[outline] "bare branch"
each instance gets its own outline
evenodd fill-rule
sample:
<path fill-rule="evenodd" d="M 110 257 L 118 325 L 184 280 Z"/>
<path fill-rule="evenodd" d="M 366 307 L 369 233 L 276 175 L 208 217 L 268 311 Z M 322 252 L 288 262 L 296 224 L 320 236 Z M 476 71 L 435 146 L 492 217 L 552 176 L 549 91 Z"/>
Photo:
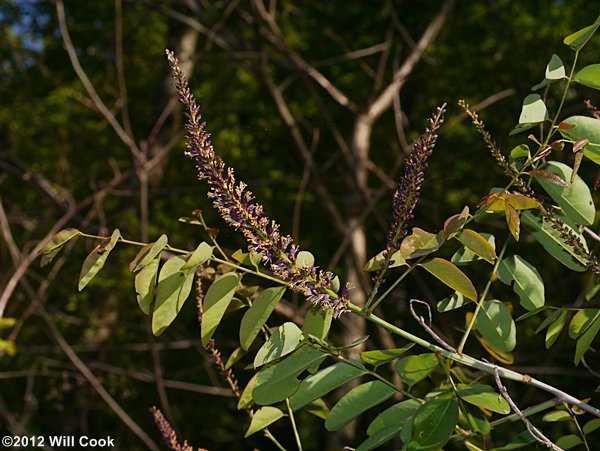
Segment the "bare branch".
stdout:
<path fill-rule="evenodd" d="M 422 36 L 417 45 L 403 64 L 395 73 L 392 81 L 373 103 L 369 106 L 367 114 L 372 122 L 378 117 L 392 104 L 394 95 L 404 84 L 408 76 L 413 70 L 416 65 L 421 59 L 425 50 L 429 46 L 440 30 L 450 11 L 454 5 L 455 0 L 450 0 L 445 2 L 439 14 L 430 24 Z"/>

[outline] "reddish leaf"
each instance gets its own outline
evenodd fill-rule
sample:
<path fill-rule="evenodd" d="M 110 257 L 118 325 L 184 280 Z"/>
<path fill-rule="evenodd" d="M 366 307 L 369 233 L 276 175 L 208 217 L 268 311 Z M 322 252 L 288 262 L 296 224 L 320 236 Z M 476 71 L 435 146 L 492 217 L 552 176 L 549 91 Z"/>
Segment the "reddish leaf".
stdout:
<path fill-rule="evenodd" d="M 575 128 L 576 125 L 574 124 L 570 124 L 563 122 L 561 122 L 558 127 L 561 130 L 569 130 Z"/>
<path fill-rule="evenodd" d="M 456 233 L 465 223 L 468 218 L 469 214 L 469 209 L 466 205 L 460 214 L 456 214 L 450 217 L 445 221 L 443 230 L 444 238 L 448 239 L 449 235 Z"/>
<path fill-rule="evenodd" d="M 543 180 L 561 187 L 566 188 L 568 185 L 561 177 L 547 170 L 541 169 L 537 170 L 529 171 L 529 175 L 533 176 L 534 178 Z"/>
<path fill-rule="evenodd" d="M 532 161 L 535 162 L 536 162 L 544 158 L 550 154 L 552 152 L 553 148 L 552 146 L 547 146 L 535 156 Z"/>
<path fill-rule="evenodd" d="M 574 143 L 572 151 L 575 153 L 579 151 L 589 144 L 589 140 L 586 138 L 582 138 L 580 139 Z"/>

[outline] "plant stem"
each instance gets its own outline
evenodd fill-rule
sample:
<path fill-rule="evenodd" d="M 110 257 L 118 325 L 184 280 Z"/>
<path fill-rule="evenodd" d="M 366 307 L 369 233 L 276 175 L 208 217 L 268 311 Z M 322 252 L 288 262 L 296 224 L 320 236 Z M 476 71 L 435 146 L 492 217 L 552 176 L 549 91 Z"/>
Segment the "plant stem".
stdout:
<path fill-rule="evenodd" d="M 368 315 L 370 315 L 380 302 L 403 280 L 423 259 L 423 257 L 416 262 L 410 266 L 406 270 L 378 299 L 374 302 L 372 306 L 368 307 L 368 305 L 365 306 L 365 310 Z"/>
<path fill-rule="evenodd" d="M 496 368 L 501 378 L 512 380 L 527 384 L 543 390 L 553 395 L 562 401 L 576 406 L 600 418 L 600 409 L 594 407 L 556 388 L 534 378 L 530 376 L 480 360 L 474 358 L 467 355 L 461 355 L 456 352 L 452 352 L 429 342 L 386 321 L 372 314 L 366 314 L 361 308 L 354 304 L 348 302 L 348 309 L 353 313 L 389 331 L 421 346 L 431 351 L 441 355 L 454 361 L 484 372 L 491 375 L 495 375 Z"/>
<path fill-rule="evenodd" d="M 285 399 L 289 415 L 294 434 L 298 448 L 299 451 L 303 451 L 301 441 L 296 425 L 294 415 L 289 402 L 289 398 Z"/>
<path fill-rule="evenodd" d="M 477 316 L 486 297 L 489 291 L 489 289 L 496 273 L 500 263 L 507 248 L 508 242 L 510 238 L 510 233 L 507 237 L 494 265 L 492 273 L 485 287 L 483 292 L 479 298 L 475 311 L 468 325 L 466 330 L 461 339 L 459 345 L 457 349 L 457 354 L 461 355 L 469 335 L 473 327 L 476 320 Z"/>

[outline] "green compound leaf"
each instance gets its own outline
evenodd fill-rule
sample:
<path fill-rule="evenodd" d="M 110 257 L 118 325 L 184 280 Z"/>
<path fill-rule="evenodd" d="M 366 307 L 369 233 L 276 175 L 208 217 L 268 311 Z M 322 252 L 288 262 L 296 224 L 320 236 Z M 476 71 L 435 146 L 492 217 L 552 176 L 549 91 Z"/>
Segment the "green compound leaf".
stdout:
<path fill-rule="evenodd" d="M 237 287 L 241 279 L 241 275 L 231 272 L 223 275 L 214 281 L 206 293 L 203 306 L 204 310 L 202 317 L 201 328 L 201 338 L 202 346 L 206 348 L 209 341 L 212 337 L 235 293 Z"/>
<path fill-rule="evenodd" d="M 600 330 L 600 317 L 596 317 L 592 324 L 588 327 L 586 331 L 581 335 L 577 341 L 576 346 L 574 361 L 575 365 L 578 365 L 582 358 L 585 353 Z"/>
<path fill-rule="evenodd" d="M 573 80 L 583 85 L 596 89 L 600 89 L 600 64 L 593 64 L 582 68 L 575 76 Z"/>
<path fill-rule="evenodd" d="M 485 237 L 473 230 L 469 229 L 463 229 L 461 233 L 457 237 L 458 241 L 475 254 L 488 262 L 493 264 L 496 258 L 495 249 Z"/>
<path fill-rule="evenodd" d="M 575 223 L 589 226 L 593 223 L 595 216 L 595 207 L 590 190 L 586 183 L 576 174 L 572 182 L 565 187 L 555 184 L 542 179 L 536 179 L 538 182 L 552 198 Z M 560 162 L 552 161 L 542 166 L 542 168 L 552 173 L 557 175 L 566 181 L 571 181 L 573 170 L 568 166 Z"/>
<path fill-rule="evenodd" d="M 394 367 L 396 371 L 404 382 L 411 387 L 425 378 L 438 368 L 440 362 L 434 353 L 426 353 L 420 355 L 404 357 L 396 363 Z"/>
<path fill-rule="evenodd" d="M 386 363 L 397 358 L 413 347 L 414 343 L 408 344 L 408 346 L 401 348 L 378 350 L 368 351 L 362 352 L 360 355 L 361 358 L 365 363 L 370 364 L 376 367 Z"/>
<path fill-rule="evenodd" d="M 569 46 L 572 50 L 577 51 L 581 49 L 588 41 L 596 31 L 600 24 L 599 17 L 594 24 L 590 25 L 579 30 L 575 32 L 564 38 L 563 43 Z"/>
<path fill-rule="evenodd" d="M 507 401 L 494 390 L 491 386 L 474 383 L 472 384 L 457 384 L 458 389 L 457 393 L 460 398 L 470 404 L 502 414 L 508 414 L 511 410 Z"/>
<path fill-rule="evenodd" d="M 522 213 L 521 218 L 524 224 L 530 228 L 534 237 L 542 246 L 546 251 L 564 265 L 575 271 L 583 272 L 587 269 L 586 260 L 575 252 L 573 247 L 565 242 L 565 239 L 561 237 L 559 232 L 553 228 L 550 223 L 545 221 L 539 216 L 527 211 Z M 583 236 L 571 226 L 567 223 L 568 219 L 562 218 L 569 229 L 585 243 Z"/>
<path fill-rule="evenodd" d="M 256 355 L 254 361 L 254 368 L 264 365 L 282 357 L 294 351 L 297 347 L 303 338 L 302 332 L 293 322 L 286 322 L 276 330 L 267 341 L 259 350 Z"/>
<path fill-rule="evenodd" d="M 549 119 L 547 107 L 539 94 L 530 94 L 524 99 L 521 113 L 518 121 L 519 125 L 526 124 L 536 124 Z"/>
<path fill-rule="evenodd" d="M 38 256 L 41 256 L 41 267 L 45 266 L 53 260 L 54 258 L 71 239 L 82 234 L 78 229 L 72 228 L 68 228 L 60 231 L 49 241 L 43 249 L 38 252 Z"/>
<path fill-rule="evenodd" d="M 378 380 L 374 380 L 365 383 L 354 388 L 340 399 L 332 409 L 325 423 L 325 428 L 329 431 L 337 430 L 349 423 L 360 414 L 388 399 L 397 392 L 395 388 Z"/>
<path fill-rule="evenodd" d="M 407 445 L 407 449 L 418 451 L 429 451 L 440 450 L 450 437 L 458 420 L 459 409 L 456 400 L 451 398 L 447 399 L 436 399 L 428 401 L 418 409 L 414 417 L 412 431 L 412 437 Z"/>
<path fill-rule="evenodd" d="M 572 140 L 576 142 L 582 139 L 589 139 L 589 144 L 584 147 L 584 155 L 593 161 L 597 164 L 600 164 L 600 119 L 596 119 L 588 116 L 572 116 L 565 120 L 560 124 L 567 124 L 575 127 L 563 128 L 559 127 L 559 131 L 563 137 Z"/>
<path fill-rule="evenodd" d="M 462 294 L 469 299 L 476 301 L 477 299 L 477 293 L 475 288 L 469 278 L 457 267 L 449 261 L 437 257 L 418 265 L 421 266 L 449 287 Z"/>
<path fill-rule="evenodd" d="M 165 263 L 160 271 L 158 281 L 156 298 L 152 320 L 152 330 L 154 335 L 160 335 L 174 320 L 191 292 L 194 276 L 193 271 L 180 271 L 186 261 L 182 257 L 178 256 L 171 258 Z"/>
<path fill-rule="evenodd" d="M 270 406 L 266 406 L 260 408 L 253 414 L 250 425 L 244 436 L 246 438 L 255 433 L 267 427 L 284 416 L 286 415 L 279 409 L 275 407 Z"/>
<path fill-rule="evenodd" d="M 311 335 L 323 340 L 327 338 L 333 317 L 333 313 L 331 309 L 325 310 L 319 307 L 310 307 L 306 313 L 303 326 L 303 333 L 306 335 Z"/>
<path fill-rule="evenodd" d="M 521 305 L 527 310 L 531 311 L 543 306 L 545 302 L 544 297 L 544 285 L 540 275 L 536 268 L 521 257 L 517 255 L 513 255 L 501 261 L 497 271 L 499 279 L 504 283 L 511 286 L 520 299 Z"/>
<path fill-rule="evenodd" d="M 239 332 L 240 342 L 243 349 L 248 350 L 263 326 L 266 322 L 285 292 L 285 287 L 272 287 L 264 290 L 257 298 L 249 309 L 245 313 L 242 319 Z"/>
<path fill-rule="evenodd" d="M 310 375 L 301 382 L 296 392 L 289 399 L 291 409 L 295 411 L 311 403 L 321 397 L 349 382 L 367 373 L 366 369 L 358 362 L 350 362 L 342 361 L 325 368 L 313 375 Z"/>
<path fill-rule="evenodd" d="M 159 237 L 157 241 L 153 243 L 150 243 L 141 248 L 134 259 L 130 262 L 129 266 L 130 272 L 136 272 L 140 270 L 153 261 L 160 253 L 166 246 L 168 242 L 167 236 L 163 234 Z"/>
<path fill-rule="evenodd" d="M 110 238 L 103 241 L 86 257 L 81 270 L 78 287 L 80 292 L 96 275 L 103 267 L 110 253 L 117 243 L 121 235 L 119 229 L 115 229 Z"/>
<path fill-rule="evenodd" d="M 256 385 L 252 392 L 252 396 L 255 402 L 259 405 L 267 405 L 276 403 L 290 397 L 295 393 L 301 383 L 297 378 L 302 372 L 310 368 L 316 368 L 327 356 L 325 353 L 310 346 L 305 345 L 300 347 L 292 353 L 273 365 L 269 365 L 259 371 Z"/>
<path fill-rule="evenodd" d="M 146 265 L 136 274 L 134 283 L 137 301 L 143 313 L 148 314 L 150 313 L 150 309 L 153 298 L 157 277 L 160 260 L 160 258 L 155 258 Z"/>
<path fill-rule="evenodd" d="M 213 251 L 213 246 L 210 246 L 207 242 L 202 242 L 194 251 L 186 256 L 186 262 L 182 269 L 183 271 L 193 269 L 209 260 L 212 255 Z"/>
<path fill-rule="evenodd" d="M 477 315 L 476 320 L 477 329 L 481 332 L 486 341 L 496 348 L 502 351 L 510 352 L 515 348 L 516 342 L 516 327 L 514 321 L 506 307 L 502 302 L 495 300 L 483 301 L 482 305 Z"/>

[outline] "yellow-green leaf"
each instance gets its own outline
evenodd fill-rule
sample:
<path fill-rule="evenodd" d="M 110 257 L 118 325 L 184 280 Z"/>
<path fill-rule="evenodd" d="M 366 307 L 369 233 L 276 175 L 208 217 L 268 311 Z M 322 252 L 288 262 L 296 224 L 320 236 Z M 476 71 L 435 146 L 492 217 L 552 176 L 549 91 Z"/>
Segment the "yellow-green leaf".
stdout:
<path fill-rule="evenodd" d="M 241 278 L 238 273 L 229 272 L 216 279 L 209 288 L 205 296 L 203 305 L 204 311 L 202 316 L 201 331 L 201 336 L 202 346 L 206 347 L 209 341 L 220 322 L 226 310 L 234 295 Z"/>
<path fill-rule="evenodd" d="M 49 241 L 43 249 L 39 251 L 38 256 L 41 256 L 41 268 L 51 262 L 54 258 L 70 240 L 77 236 L 82 234 L 78 229 L 72 228 L 68 228 L 60 231 Z"/>
<path fill-rule="evenodd" d="M 79 279 L 78 288 L 80 292 L 96 275 L 104 265 L 110 253 L 117 243 L 121 235 L 119 229 L 115 229 L 110 237 L 101 242 L 86 258 L 82 267 Z"/>
<path fill-rule="evenodd" d="M 475 288 L 470 280 L 459 268 L 449 261 L 439 258 L 434 258 L 419 265 L 437 278 L 449 287 L 462 294 L 469 299 L 476 301 L 477 299 L 477 293 Z"/>
<path fill-rule="evenodd" d="M 515 348 L 516 342 L 516 327 L 514 321 L 505 305 L 502 302 L 495 300 L 483 301 L 482 305 L 477 315 L 476 320 L 477 328 L 486 340 L 495 347 L 502 351 L 509 352 Z"/>
<path fill-rule="evenodd" d="M 457 237 L 458 241 L 459 241 L 477 255 L 490 263 L 494 262 L 496 258 L 495 248 L 481 235 L 475 231 L 470 229 L 463 229 L 461 233 Z"/>
<path fill-rule="evenodd" d="M 267 427 L 284 416 L 284 413 L 279 409 L 275 407 L 269 406 L 264 406 L 259 409 L 253 414 L 250 425 L 244 436 L 246 438 L 255 433 Z"/>

